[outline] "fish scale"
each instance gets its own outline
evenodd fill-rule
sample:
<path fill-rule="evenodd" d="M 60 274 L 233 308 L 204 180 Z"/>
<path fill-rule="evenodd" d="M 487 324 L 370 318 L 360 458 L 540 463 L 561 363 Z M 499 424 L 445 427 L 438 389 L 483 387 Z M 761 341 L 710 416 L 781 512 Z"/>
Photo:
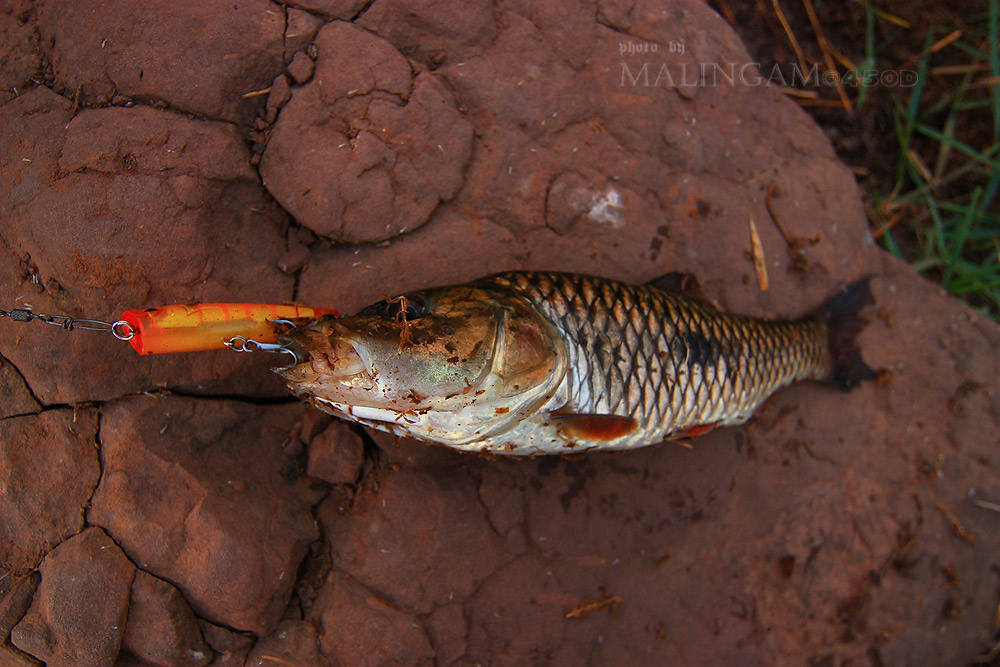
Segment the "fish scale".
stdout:
<path fill-rule="evenodd" d="M 582 414 L 615 415 L 634 418 L 640 425 L 633 437 L 639 442 L 681 434 L 690 427 L 708 424 L 728 424 L 744 422 L 764 399 L 778 389 L 802 378 L 822 379 L 832 371 L 825 323 L 813 317 L 793 322 L 774 322 L 727 314 L 681 296 L 647 286 L 635 286 L 574 274 L 518 272 L 493 276 L 477 285 L 509 290 L 524 297 L 567 336 L 569 403 L 563 410 Z"/>

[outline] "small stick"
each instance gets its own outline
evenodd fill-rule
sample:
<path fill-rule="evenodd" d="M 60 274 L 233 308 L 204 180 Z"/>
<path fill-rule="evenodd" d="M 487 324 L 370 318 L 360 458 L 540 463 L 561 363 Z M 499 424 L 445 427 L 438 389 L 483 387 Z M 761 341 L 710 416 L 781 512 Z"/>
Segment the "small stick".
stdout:
<path fill-rule="evenodd" d="M 880 577 L 885 575 L 885 573 L 890 566 L 904 559 L 917 544 L 917 537 L 911 537 L 900 545 L 887 557 L 878 570 Z"/>
<path fill-rule="evenodd" d="M 870 3 L 863 0 L 854 0 L 869 9 L 871 9 L 876 15 L 885 20 L 905 29 L 909 29 L 912 27 L 910 23 L 903 19 L 886 11 L 873 6 Z"/>
<path fill-rule="evenodd" d="M 773 207 L 773 197 L 776 190 L 774 183 L 769 183 L 766 195 L 765 202 L 766 207 L 772 219 L 782 236 L 791 251 L 798 251 L 803 245 L 808 245 L 812 246 L 818 244 L 822 238 L 821 236 L 813 237 L 802 237 L 790 234 L 785 229 L 781 223 Z"/>
<path fill-rule="evenodd" d="M 769 289 L 769 282 L 764 251 L 759 235 L 752 216 L 750 216 L 749 222 L 751 241 L 751 251 L 756 275 L 759 287 L 762 292 L 767 292 Z"/>
<path fill-rule="evenodd" d="M 818 98 L 818 92 L 811 90 L 801 90 L 792 87 L 782 86 L 781 91 L 785 94 L 796 98 L 813 100 Z"/>
<path fill-rule="evenodd" d="M 848 70 L 857 70 L 857 64 L 850 59 L 831 42 L 827 41 L 826 44 L 830 49 L 833 56 L 838 62 Z"/>
<path fill-rule="evenodd" d="M 930 186 L 935 180 L 933 175 L 914 149 L 908 149 L 906 154 L 912 165 L 919 171 L 921 176 Z"/>
<path fill-rule="evenodd" d="M 720 0 L 720 11 L 727 22 L 732 26 L 737 27 L 737 21 L 728 0 Z"/>
<path fill-rule="evenodd" d="M 942 503 L 938 502 L 936 506 L 952 524 L 958 536 L 970 544 L 975 544 L 977 540 L 961 523 L 951 510 L 947 506 Z"/>
<path fill-rule="evenodd" d="M 805 58 L 797 40 L 794 35 L 788 22 L 778 3 L 778 0 L 772 0 L 772 5 L 779 21 L 789 39 L 789 40 L 799 62 L 803 75 L 807 70 Z"/>
<path fill-rule="evenodd" d="M 853 108 L 840 79 L 832 53 L 832 49 L 823 32 L 818 18 L 812 5 L 812 0 L 803 0 L 803 4 L 816 35 L 821 49 L 828 72 L 832 72 L 838 75 L 835 80 L 836 88 L 837 92 L 845 111 L 851 112 Z"/>
<path fill-rule="evenodd" d="M 973 499 L 972 503 L 982 508 L 990 510 L 996 512 L 1000 512 L 1000 504 L 995 503 L 981 500 L 977 499 Z"/>
<path fill-rule="evenodd" d="M 928 70 L 931 75 L 962 75 L 970 73 L 989 71 L 989 67 L 987 63 L 969 63 L 958 65 L 942 65 L 933 67 Z"/>
<path fill-rule="evenodd" d="M 786 243 L 791 247 L 796 246 L 795 238 L 789 235 L 779 220 L 774 210 L 772 200 L 776 187 L 773 182 L 768 184 L 765 201 L 766 207 L 772 219 Z"/>
<path fill-rule="evenodd" d="M 837 100 L 830 100 L 818 99 L 814 100 L 812 99 L 805 98 L 797 100 L 802 107 L 810 107 L 833 108 L 841 107 L 843 106 L 841 102 Z"/>
<path fill-rule="evenodd" d="M 873 237 L 877 239 L 881 238 L 885 232 L 890 231 L 903 217 L 901 213 L 895 213 L 877 229 L 873 231 Z"/>
<path fill-rule="evenodd" d="M 76 114 L 80 108 L 80 101 L 83 88 L 82 84 L 77 87 L 73 99 L 73 104 L 71 108 L 70 115 L 71 117 L 75 117 Z"/>
<path fill-rule="evenodd" d="M 956 30 L 936 42 L 927 49 L 912 56 L 899 66 L 898 70 L 904 70 L 908 68 L 929 55 L 936 53 L 961 37 L 962 30 Z"/>
<path fill-rule="evenodd" d="M 247 99 L 263 95 L 269 94 L 271 90 L 271 86 L 267 88 L 263 89 L 246 93 L 242 95 L 242 99 Z"/>
<path fill-rule="evenodd" d="M 1000 76 L 992 76 L 976 80 L 969 85 L 969 88 L 992 87 L 1000 84 Z"/>
<path fill-rule="evenodd" d="M 605 607 L 610 607 L 613 614 L 616 610 L 623 600 L 618 596 L 611 596 L 599 601 L 583 603 L 570 611 L 566 614 L 566 618 L 581 618 L 589 615 Z"/>

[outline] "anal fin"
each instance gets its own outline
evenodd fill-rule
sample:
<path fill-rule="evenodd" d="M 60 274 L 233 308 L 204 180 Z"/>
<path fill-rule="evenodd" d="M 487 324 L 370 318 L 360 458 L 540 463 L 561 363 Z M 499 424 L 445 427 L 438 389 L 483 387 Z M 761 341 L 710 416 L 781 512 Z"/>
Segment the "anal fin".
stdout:
<path fill-rule="evenodd" d="M 718 422 L 703 424 L 696 424 L 683 428 L 670 437 L 670 440 L 685 442 L 690 442 L 712 431 L 717 427 Z"/>

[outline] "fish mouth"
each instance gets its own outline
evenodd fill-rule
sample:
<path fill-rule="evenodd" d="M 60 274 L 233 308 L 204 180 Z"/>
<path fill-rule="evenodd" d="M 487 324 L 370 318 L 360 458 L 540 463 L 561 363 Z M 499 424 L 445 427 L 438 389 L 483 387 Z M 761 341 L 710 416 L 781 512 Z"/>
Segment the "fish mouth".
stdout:
<path fill-rule="evenodd" d="M 298 364 L 280 371 L 296 394 L 312 394 L 322 396 L 333 391 L 344 399 L 360 390 L 375 390 L 375 376 L 368 351 L 350 330 L 339 324 L 334 324 L 327 332 L 300 330 L 291 332 L 287 346 L 296 357 Z"/>

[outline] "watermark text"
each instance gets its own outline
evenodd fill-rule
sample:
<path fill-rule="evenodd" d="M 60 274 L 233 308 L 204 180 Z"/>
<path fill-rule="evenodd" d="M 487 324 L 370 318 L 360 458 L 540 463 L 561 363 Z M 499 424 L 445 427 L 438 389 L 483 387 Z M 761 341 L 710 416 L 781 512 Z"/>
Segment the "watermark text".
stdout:
<path fill-rule="evenodd" d="M 683 54 L 685 51 L 685 43 L 681 40 L 670 40 L 664 44 L 660 44 L 653 42 L 649 42 L 638 40 L 628 40 L 619 43 L 619 54 L 624 56 L 629 55 L 656 53 L 660 51 L 676 54 Z"/>
<path fill-rule="evenodd" d="M 844 73 L 832 70 L 821 70 L 817 64 L 805 71 L 797 65 L 782 67 L 776 65 L 768 71 L 764 70 L 759 63 L 733 63 L 729 64 L 707 63 L 657 63 L 647 62 L 630 64 L 622 60 L 620 87 L 711 87 L 723 85 L 759 86 L 769 84 L 792 88 L 849 86 L 858 87 L 884 86 L 889 87 L 911 87 L 917 84 L 917 72 L 912 70 L 855 70 Z"/>

